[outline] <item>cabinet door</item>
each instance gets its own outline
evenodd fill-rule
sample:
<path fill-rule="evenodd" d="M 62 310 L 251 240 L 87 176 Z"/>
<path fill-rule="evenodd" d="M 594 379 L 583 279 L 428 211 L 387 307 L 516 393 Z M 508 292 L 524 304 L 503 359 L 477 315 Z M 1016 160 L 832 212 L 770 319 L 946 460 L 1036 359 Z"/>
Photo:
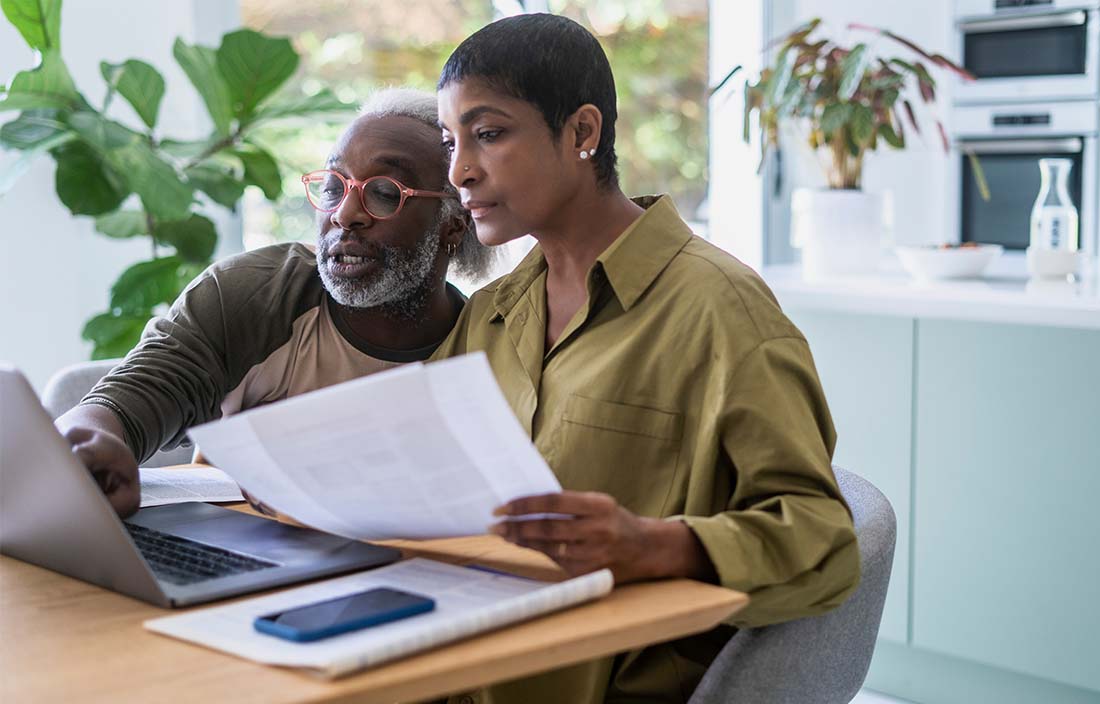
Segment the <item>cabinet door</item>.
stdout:
<path fill-rule="evenodd" d="M 898 524 L 894 563 L 879 637 L 906 644 L 908 635 L 909 533 L 910 498 L 913 320 L 899 317 L 793 310 L 787 313 L 808 339 L 838 435 L 835 463 L 869 480 L 884 493 L 893 506 Z"/>
<path fill-rule="evenodd" d="M 996 324 L 921 320 L 918 327 L 913 600 L 913 645 L 1090 689 L 1100 688 L 1100 509 L 1100 332 Z"/>

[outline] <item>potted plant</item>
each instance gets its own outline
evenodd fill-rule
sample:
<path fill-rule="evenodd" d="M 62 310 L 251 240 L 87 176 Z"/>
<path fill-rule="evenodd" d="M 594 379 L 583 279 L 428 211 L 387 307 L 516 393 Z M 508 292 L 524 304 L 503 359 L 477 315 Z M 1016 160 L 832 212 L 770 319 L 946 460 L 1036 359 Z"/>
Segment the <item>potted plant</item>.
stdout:
<path fill-rule="evenodd" d="M 757 115 L 761 139 L 761 166 L 769 150 L 780 146 L 781 123 L 800 131 L 825 173 L 828 189 L 797 189 L 792 197 L 792 242 L 802 248 L 804 274 L 809 278 L 874 271 L 885 225 L 884 198 L 861 191 L 864 157 L 881 146 L 904 149 L 908 130 L 920 135 L 921 129 L 910 93 L 914 84 L 922 102 L 934 103 L 937 85 L 928 66 L 951 71 L 968 80 L 974 80 L 968 72 L 942 55 L 930 53 L 913 42 L 885 29 L 850 23 L 847 28 L 870 33 L 902 45 L 915 56 L 910 59 L 880 56 L 865 42 L 847 48 L 830 39 L 813 37 L 822 20 L 814 19 L 772 43 L 778 47 L 774 63 L 762 71 L 756 83 L 745 81 L 744 139 L 749 141 L 751 114 Z M 950 147 L 943 124 L 937 119 L 934 127 L 946 153 Z M 718 91 L 741 68 L 736 66 L 713 90 Z M 974 166 L 984 198 L 987 190 L 979 167 Z"/>
<path fill-rule="evenodd" d="M 270 201 L 280 197 L 283 183 L 277 159 L 257 138 L 258 131 L 275 124 L 302 119 L 344 119 L 356 110 L 326 89 L 312 95 L 291 95 L 279 90 L 296 69 L 300 59 L 288 40 L 244 29 L 226 34 L 217 48 L 175 42 L 172 54 L 202 99 L 213 125 L 203 139 L 182 141 L 166 137 L 157 126 L 166 81 L 154 67 L 137 59 L 99 65 L 107 90 L 102 105 L 93 107 L 77 88 L 60 54 L 61 0 L 31 2 L 0 0 L 0 9 L 36 53 L 38 66 L 0 78 L 0 113 L 13 116 L 0 127 L 0 147 L 21 153 L 0 168 L 0 198 L 5 194 L 38 156 L 49 155 L 56 163 L 55 187 L 58 198 L 73 214 L 94 217 L 96 230 L 110 238 L 148 237 L 152 257 L 127 268 L 112 286 L 107 310 L 88 320 L 81 335 L 94 344 L 93 359 L 119 357 L 134 346 L 149 318 L 172 302 L 186 285 L 212 261 L 218 236 L 214 222 L 207 216 L 212 205 L 235 209 L 247 185 L 259 187 Z M 107 113 L 113 102 L 121 99 L 130 105 L 137 119 L 126 125 Z"/>

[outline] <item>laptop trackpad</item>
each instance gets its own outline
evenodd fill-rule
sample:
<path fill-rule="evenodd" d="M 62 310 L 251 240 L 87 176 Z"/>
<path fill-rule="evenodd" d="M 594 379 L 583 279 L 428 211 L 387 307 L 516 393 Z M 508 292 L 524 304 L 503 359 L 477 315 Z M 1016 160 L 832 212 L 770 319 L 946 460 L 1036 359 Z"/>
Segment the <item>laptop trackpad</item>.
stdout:
<path fill-rule="evenodd" d="M 201 503 L 188 503 L 142 509 L 130 520 L 135 523 L 207 544 L 259 557 L 283 564 L 310 563 L 362 544 L 358 542 L 316 531 L 283 524 L 276 521 Z"/>

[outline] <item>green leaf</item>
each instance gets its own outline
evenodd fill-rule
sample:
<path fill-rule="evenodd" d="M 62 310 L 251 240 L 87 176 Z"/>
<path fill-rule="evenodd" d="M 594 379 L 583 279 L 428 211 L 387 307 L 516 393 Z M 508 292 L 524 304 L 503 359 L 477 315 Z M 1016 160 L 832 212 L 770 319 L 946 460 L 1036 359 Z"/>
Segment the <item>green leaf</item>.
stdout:
<path fill-rule="evenodd" d="M 145 325 L 152 316 L 152 310 L 128 314 L 118 314 L 110 312 L 97 315 L 86 321 L 81 337 L 94 343 L 92 359 L 108 359 L 122 357 L 137 345 Z"/>
<path fill-rule="evenodd" d="M 852 105 L 847 103 L 828 103 L 823 111 L 821 118 L 821 130 L 828 137 L 844 126 L 848 121 L 851 115 Z"/>
<path fill-rule="evenodd" d="M 852 105 L 852 112 L 849 127 L 851 135 L 856 145 L 863 147 L 869 146 L 875 133 L 874 122 L 874 114 L 872 110 L 866 106 L 858 103 Z"/>
<path fill-rule="evenodd" d="M 165 81 L 157 70 L 147 63 L 132 59 L 120 64 L 110 64 L 102 61 L 100 65 L 102 75 L 109 85 L 110 90 L 116 90 L 134 109 L 145 124 L 151 129 L 156 125 L 161 100 L 165 91 Z"/>
<path fill-rule="evenodd" d="M 62 133 L 37 144 L 31 148 L 24 150 L 20 156 L 0 170 L 0 196 L 7 193 L 30 167 L 34 160 L 46 151 L 56 148 L 76 138 L 72 133 Z"/>
<path fill-rule="evenodd" d="M 37 109 L 23 112 L 18 118 L 0 127 L 0 145 L 12 149 L 26 150 L 33 148 L 42 142 L 68 131 L 67 126 L 56 118 L 56 111 L 48 109 Z"/>
<path fill-rule="evenodd" d="M 75 215 L 99 215 L 116 210 L 131 191 L 108 169 L 97 152 L 82 141 L 72 141 L 53 151 L 57 166 L 55 177 L 55 189 L 60 200 Z"/>
<path fill-rule="evenodd" d="M 895 132 L 892 126 L 886 123 L 879 124 L 878 133 L 886 142 L 896 149 L 903 149 L 905 145 L 903 138 Z"/>
<path fill-rule="evenodd" d="M 77 91 L 72 79 L 57 50 L 42 51 L 40 65 L 32 70 L 19 72 L 13 77 L 6 96 L 0 103 L 0 111 L 42 108 L 72 108 L 81 104 L 83 99 Z"/>
<path fill-rule="evenodd" d="M 323 89 L 315 95 L 287 98 L 274 98 L 261 107 L 252 118 L 251 125 L 264 121 L 294 117 L 328 116 L 333 118 L 342 117 L 357 110 L 357 105 L 343 102 L 328 89 Z"/>
<path fill-rule="evenodd" d="M 864 76 L 867 67 L 872 57 L 865 44 L 860 43 L 854 47 L 840 63 L 841 77 L 838 89 L 838 97 L 842 100 L 848 101 L 856 92 Z"/>
<path fill-rule="evenodd" d="M 295 71 L 300 61 L 288 38 L 269 37 L 252 30 L 242 29 L 225 35 L 216 53 L 218 71 L 224 79 L 232 97 L 233 114 L 242 121 L 247 120 L 261 101 L 280 87 Z"/>
<path fill-rule="evenodd" d="M 95 221 L 95 230 L 109 237 L 122 239 L 149 234 L 147 215 L 142 211 L 121 210 L 97 217 Z"/>
<path fill-rule="evenodd" d="M 243 195 L 245 185 L 231 170 L 218 167 L 212 164 L 200 164 L 187 169 L 186 174 L 191 184 L 206 194 L 215 202 L 234 211 L 237 203 Z"/>
<path fill-rule="evenodd" d="M 797 57 L 797 52 L 790 47 L 784 47 L 777 56 L 774 75 L 767 88 L 765 99 L 766 104 L 774 104 L 783 96 L 790 81 L 794 63 Z"/>
<path fill-rule="evenodd" d="M 240 158 L 244 168 L 244 177 L 246 182 L 260 187 L 268 200 L 275 201 L 281 196 L 282 184 L 278 166 L 275 160 L 267 151 L 257 148 L 250 150 L 233 150 L 235 154 Z"/>
<path fill-rule="evenodd" d="M 224 136 L 229 135 L 233 112 L 229 88 L 217 68 L 217 56 L 214 49 L 195 45 L 191 47 L 178 38 L 173 45 L 173 55 L 203 99 L 218 134 Z"/>
<path fill-rule="evenodd" d="M 200 140 L 188 141 L 168 139 L 162 139 L 159 144 L 160 148 L 169 155 L 178 159 L 194 159 L 205 153 L 213 144 L 213 140 Z"/>
<path fill-rule="evenodd" d="M 122 273 L 111 289 L 110 306 L 112 310 L 124 313 L 144 313 L 163 303 L 170 303 L 177 297 L 181 289 L 177 270 L 183 260 L 180 256 L 174 255 L 134 264 Z"/>
<path fill-rule="evenodd" d="M 88 144 L 92 146 L 112 169 L 129 184 L 130 189 L 140 196 L 146 211 L 159 219 L 176 220 L 187 217 L 193 200 L 192 187 L 182 179 L 173 166 L 164 161 L 154 152 L 145 138 L 119 124 L 92 113 L 79 112 L 70 117 L 70 125 Z"/>
<path fill-rule="evenodd" d="M 217 241 L 217 234 L 214 224 L 208 219 L 199 215 L 193 215 L 186 220 L 157 223 L 155 230 L 155 236 L 158 242 L 173 246 L 182 260 L 202 264 L 208 263 L 214 251 Z"/>
<path fill-rule="evenodd" d="M 42 51 L 59 47 L 60 29 L 61 0 L 0 0 L 0 7 L 10 22 L 20 33 L 31 48 Z"/>

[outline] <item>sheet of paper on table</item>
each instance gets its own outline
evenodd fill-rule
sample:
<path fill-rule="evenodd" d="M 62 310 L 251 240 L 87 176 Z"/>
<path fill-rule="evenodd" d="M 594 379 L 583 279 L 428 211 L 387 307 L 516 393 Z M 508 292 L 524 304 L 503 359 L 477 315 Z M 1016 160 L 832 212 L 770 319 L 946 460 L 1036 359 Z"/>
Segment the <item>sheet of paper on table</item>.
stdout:
<path fill-rule="evenodd" d="M 521 496 L 559 492 L 561 486 L 512 413 L 482 352 L 430 364 L 412 364 L 333 386 L 193 428 L 190 433 L 204 455 L 258 500 L 302 523 L 330 533 L 357 539 L 409 538 L 414 539 L 481 534 L 494 522 L 491 509 Z"/>
<path fill-rule="evenodd" d="M 480 633 L 604 596 L 613 588 L 613 576 L 606 569 L 557 583 L 542 582 L 470 567 L 462 567 L 416 557 L 400 563 L 265 596 L 146 621 L 144 628 L 266 664 L 308 668 L 328 677 L 336 677 Z M 377 587 L 387 587 L 425 595 L 435 600 L 436 606 L 432 612 L 310 643 L 296 643 L 255 631 L 253 621 L 257 617 Z"/>
<path fill-rule="evenodd" d="M 223 471 L 213 467 L 188 467 L 175 469 L 153 468 L 140 468 L 141 494 L 141 508 L 192 501 L 207 502 L 231 502 L 244 500 L 237 483 Z"/>

